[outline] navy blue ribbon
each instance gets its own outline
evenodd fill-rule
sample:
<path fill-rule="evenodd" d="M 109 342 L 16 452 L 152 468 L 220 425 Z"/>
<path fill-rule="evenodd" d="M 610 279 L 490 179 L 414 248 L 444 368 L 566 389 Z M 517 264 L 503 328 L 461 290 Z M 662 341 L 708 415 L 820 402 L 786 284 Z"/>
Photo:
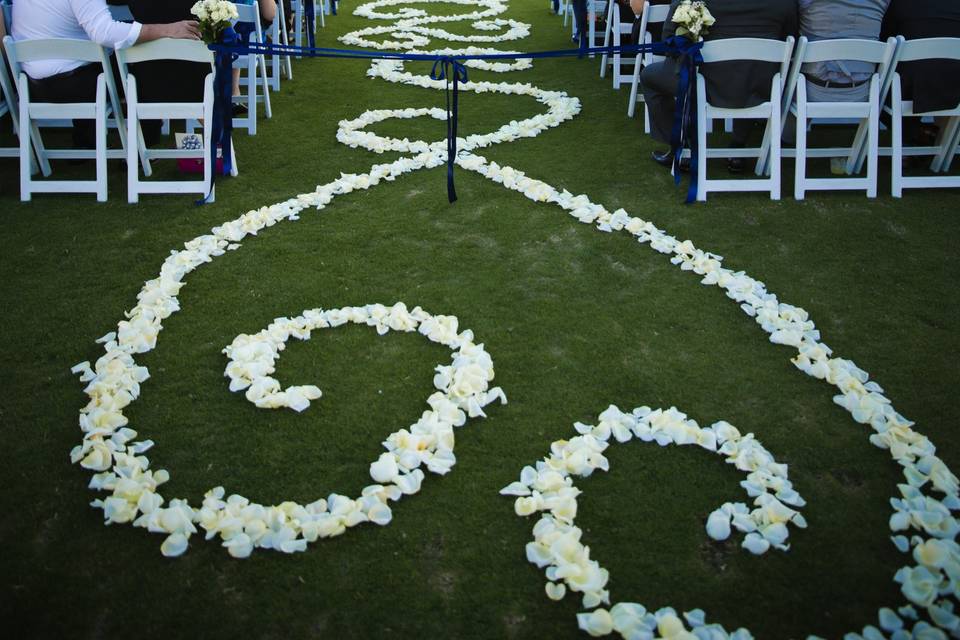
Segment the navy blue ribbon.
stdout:
<path fill-rule="evenodd" d="M 671 137 L 672 166 L 676 185 L 681 183 L 681 163 L 684 149 L 689 147 L 690 153 L 689 171 L 691 176 L 686 199 L 687 204 L 696 202 L 698 178 L 698 170 L 696 100 L 697 102 L 696 75 L 698 66 L 704 62 L 701 53 L 703 42 L 694 43 L 682 36 L 673 36 L 663 43 L 678 54 L 678 86 L 676 94 L 676 105 Z"/>
<path fill-rule="evenodd" d="M 209 45 L 217 61 L 225 54 L 238 55 L 274 55 L 306 57 L 434 62 L 431 79 L 447 81 L 446 99 L 447 103 L 448 197 L 451 203 L 457 199 L 453 179 L 453 168 L 457 153 L 457 131 L 459 83 L 468 81 L 465 61 L 473 60 L 536 59 L 571 57 L 582 57 L 587 54 L 628 55 L 647 53 L 663 56 L 673 56 L 679 59 L 677 106 L 671 140 L 671 146 L 674 162 L 675 182 L 680 183 L 679 163 L 684 148 L 691 148 L 691 177 L 686 202 L 695 202 L 697 189 L 696 150 L 696 68 L 704 62 L 701 53 L 703 42 L 694 43 L 683 37 L 674 37 L 662 42 L 598 47 L 584 46 L 586 39 L 581 39 L 578 48 L 536 52 L 460 55 L 455 57 L 436 54 L 407 53 L 294 46 L 277 43 L 240 43 L 235 40 Z M 226 110 L 218 109 L 215 101 L 214 120 L 230 120 L 218 129 L 215 121 L 213 133 L 228 134 L 232 125 L 229 95 L 232 58 L 227 58 L 231 62 L 224 67 L 218 61 L 216 86 L 225 86 L 219 77 L 224 75 L 228 98 Z M 224 152 L 224 168 L 228 166 L 229 137 Z M 305 0 L 308 7 L 312 5 L 312 0 Z"/>
<path fill-rule="evenodd" d="M 219 40 L 223 48 L 216 50 L 214 57 L 214 94 L 213 117 L 210 147 L 207 151 L 211 169 L 211 180 L 207 195 L 195 204 L 204 204 L 208 202 L 213 192 L 216 179 L 217 148 L 222 150 L 223 175 L 229 175 L 232 171 L 232 129 L 233 125 L 232 74 L 233 63 L 241 54 L 233 52 L 249 45 L 249 35 L 256 27 L 251 23 L 237 22 L 235 28 L 227 27 L 222 31 Z"/>
<path fill-rule="evenodd" d="M 330 2 L 331 11 L 332 15 L 336 16 L 337 14 L 337 0 L 329 0 Z"/>
<path fill-rule="evenodd" d="M 430 74 L 432 80 L 445 80 L 447 136 L 447 181 L 448 199 L 451 204 L 457 200 L 454 182 L 454 166 L 457 155 L 458 97 L 459 93 L 459 82 L 468 82 L 468 75 L 466 67 L 455 58 L 445 56 L 436 60 Z M 452 100 L 451 97 L 451 79 L 452 83 Z"/>
<path fill-rule="evenodd" d="M 314 0 L 301 0 L 304 4 L 306 28 L 307 28 L 307 36 L 309 49 L 315 48 L 315 7 Z"/>

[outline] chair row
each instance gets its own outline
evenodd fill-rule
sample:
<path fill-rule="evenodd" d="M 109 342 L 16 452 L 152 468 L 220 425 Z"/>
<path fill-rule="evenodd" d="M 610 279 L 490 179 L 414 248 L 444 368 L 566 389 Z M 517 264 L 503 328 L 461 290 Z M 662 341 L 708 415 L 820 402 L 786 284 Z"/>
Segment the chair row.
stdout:
<path fill-rule="evenodd" d="M 126 109 L 125 118 L 107 50 L 89 40 L 52 39 L 17 41 L 8 36 L 4 39 L 4 47 L 15 78 L 18 107 L 15 111 L 19 144 L 21 201 L 30 201 L 33 193 L 95 193 L 98 201 L 107 200 L 107 178 L 106 163 L 108 159 L 126 160 L 127 166 L 128 202 L 138 202 L 140 193 L 209 193 L 213 200 L 212 177 L 213 168 L 205 152 L 203 164 L 203 181 L 158 181 L 141 179 L 152 175 L 152 159 L 195 158 L 198 150 L 184 149 L 154 149 L 146 147 L 141 128 L 141 120 L 185 119 L 202 122 L 204 150 L 210 149 L 213 118 L 213 54 L 203 43 L 196 41 L 163 39 L 116 51 Z M 139 103 L 136 78 L 129 72 L 128 65 L 152 60 L 177 60 L 210 64 L 211 72 L 205 77 L 202 101 L 185 103 L 163 102 Z M 88 103 L 53 103 L 32 101 L 28 77 L 22 70 L 22 63 L 51 59 L 73 59 L 100 66 L 94 102 Z M 65 120 L 95 120 L 95 150 L 47 148 L 40 131 L 42 126 L 56 126 Z M 96 175 L 94 180 L 42 180 L 34 177 L 37 166 L 45 177 L 51 175 L 50 159 L 95 159 Z M 108 148 L 107 130 L 112 127 L 118 129 L 120 148 Z M 6 87 L 10 82 L 5 69 L 0 68 L 0 81 Z"/>
<path fill-rule="evenodd" d="M 106 160 L 111 159 L 127 160 L 128 202 L 137 202 L 141 193 L 197 193 L 215 195 L 212 186 L 213 170 L 208 153 L 203 153 L 203 181 L 161 181 L 140 179 L 152 175 L 152 159 L 196 158 L 197 149 L 159 149 L 146 147 L 140 124 L 144 120 L 163 120 L 165 133 L 169 133 L 169 119 L 185 119 L 189 132 L 203 126 L 203 149 L 210 150 L 213 101 L 213 54 L 203 43 L 183 40 L 161 40 L 116 51 L 116 62 L 120 73 L 122 94 L 116 85 L 108 51 L 91 41 L 55 39 L 16 42 L 8 36 L 3 42 L 12 75 L 0 63 L 0 117 L 9 113 L 19 146 L 0 149 L 0 157 L 18 157 L 20 161 L 20 191 L 22 200 L 29 201 L 34 193 L 95 193 L 99 202 L 107 199 Z M 211 64 L 211 73 L 205 77 L 202 101 L 194 103 L 143 103 L 138 100 L 136 78 L 129 73 L 128 65 L 150 60 L 177 60 Z M 43 103 L 31 99 L 30 84 L 21 63 L 47 59 L 73 59 L 100 66 L 102 70 L 97 79 L 96 97 L 92 103 Z M 292 64 L 289 56 L 272 56 L 269 63 L 263 54 L 238 57 L 233 67 L 242 70 L 240 82 L 246 94 L 234 97 L 234 103 L 247 100 L 247 114 L 233 118 L 233 127 L 246 129 L 251 136 L 256 133 L 258 104 L 263 104 L 266 116 L 271 118 L 270 91 L 279 91 L 281 76 L 292 79 Z M 86 119 L 95 121 L 95 149 L 53 149 L 46 146 L 41 135 L 41 128 L 70 126 L 73 119 Z M 239 21 L 253 25 L 251 40 L 264 43 L 266 35 L 271 41 L 286 43 L 288 37 L 282 3 L 278 3 L 278 17 L 267 30 L 263 29 L 257 7 L 238 4 Z M 42 180 L 35 177 L 39 173 L 46 177 L 52 174 L 50 160 L 95 160 L 96 176 L 94 180 Z M 110 6 L 116 20 L 133 20 L 127 6 Z M 120 141 L 120 148 L 108 148 L 107 131 L 116 128 Z M 302 13 L 294 23 L 300 37 L 306 26 Z M 9 4 L 2 2 L 6 23 L 10 24 Z M 305 2 L 294 0 L 293 10 L 302 12 Z M 126 119 L 121 108 L 121 95 L 126 103 Z M 237 174 L 237 163 L 232 157 L 233 176 Z M 318 10 L 321 22 L 324 11 Z"/>
<path fill-rule="evenodd" d="M 960 176 L 945 175 L 960 150 L 960 107 L 922 114 L 914 109 L 912 100 L 904 99 L 899 64 L 927 60 L 960 60 L 960 38 L 936 38 L 908 41 L 901 37 L 882 42 L 856 39 L 809 41 L 804 36 L 797 40 L 730 39 L 706 42 L 702 51 L 705 63 L 731 61 L 764 61 L 780 65 L 772 81 L 769 102 L 745 109 L 721 109 L 708 103 L 703 75 L 697 74 L 698 106 L 697 120 L 698 200 L 705 200 L 709 191 L 768 191 L 773 199 L 780 199 L 780 165 L 783 157 L 795 157 L 794 198 L 803 199 L 810 190 L 863 190 L 871 198 L 877 195 L 879 156 L 891 157 L 892 195 L 900 198 L 905 188 L 960 187 Z M 875 67 L 865 102 L 815 102 L 808 99 L 804 64 L 833 60 L 865 61 Z M 762 144 L 755 149 L 712 149 L 706 144 L 713 120 L 759 119 L 767 123 Z M 647 53 L 628 60 L 618 55 L 602 56 L 600 77 L 612 68 L 614 89 L 631 82 L 627 116 L 634 117 L 636 104 L 643 104 L 639 75 L 643 67 L 657 62 L 660 57 Z M 707 159 L 732 157 L 757 158 L 756 179 L 708 179 Z M 904 117 L 941 118 L 945 123 L 934 146 L 905 146 L 903 138 Z M 854 124 L 857 130 L 849 147 L 811 148 L 808 143 L 808 129 L 821 124 Z M 625 41 L 633 26 L 621 21 L 615 3 L 608 2 L 605 46 L 618 45 Z M 842 158 L 845 176 L 837 178 L 808 178 L 807 169 L 808 158 Z M 641 19 L 642 42 L 652 42 L 649 26 L 669 19 L 669 5 L 647 5 Z M 904 156 L 931 156 L 930 176 L 903 176 Z M 879 147 L 881 111 L 890 117 L 891 146 Z M 785 149 L 780 141 L 788 120 L 796 121 L 796 145 Z M 645 131 L 650 132 L 649 115 L 644 109 Z"/>

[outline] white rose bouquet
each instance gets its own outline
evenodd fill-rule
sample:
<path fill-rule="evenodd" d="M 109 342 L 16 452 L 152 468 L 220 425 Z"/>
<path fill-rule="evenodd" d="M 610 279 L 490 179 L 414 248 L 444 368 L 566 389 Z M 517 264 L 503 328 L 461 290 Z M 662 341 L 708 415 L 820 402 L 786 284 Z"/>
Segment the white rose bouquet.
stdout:
<path fill-rule="evenodd" d="M 197 17 L 202 40 L 209 44 L 217 42 L 223 30 L 230 25 L 230 21 L 238 17 L 236 6 L 228 0 L 199 0 L 191 7 L 191 13 Z"/>
<path fill-rule="evenodd" d="M 677 25 L 676 35 L 685 36 L 694 42 L 700 41 L 708 32 L 708 28 L 715 23 L 715 19 L 703 1 L 683 0 L 677 7 L 671 20 Z"/>

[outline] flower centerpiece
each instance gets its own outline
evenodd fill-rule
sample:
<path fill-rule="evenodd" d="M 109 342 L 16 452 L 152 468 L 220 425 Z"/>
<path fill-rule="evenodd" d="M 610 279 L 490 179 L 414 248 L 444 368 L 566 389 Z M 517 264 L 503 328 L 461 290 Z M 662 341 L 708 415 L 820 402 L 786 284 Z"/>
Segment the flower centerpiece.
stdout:
<path fill-rule="evenodd" d="M 238 13 L 235 4 L 227 0 L 199 0 L 191 7 L 191 14 L 198 18 L 201 37 L 205 43 L 210 44 L 218 41 L 224 29 L 231 25 L 231 20 L 238 19 Z"/>
<path fill-rule="evenodd" d="M 715 19 L 703 1 L 683 0 L 677 7 L 671 20 L 677 25 L 676 35 L 686 37 L 694 42 L 700 41 L 708 32 L 708 28 L 715 23 Z"/>

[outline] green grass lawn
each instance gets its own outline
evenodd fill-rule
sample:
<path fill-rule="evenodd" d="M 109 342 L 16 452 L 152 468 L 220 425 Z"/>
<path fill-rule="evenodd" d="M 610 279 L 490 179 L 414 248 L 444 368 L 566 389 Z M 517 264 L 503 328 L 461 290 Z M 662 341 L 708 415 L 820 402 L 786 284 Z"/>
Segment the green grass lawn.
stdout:
<path fill-rule="evenodd" d="M 609 449 L 612 471 L 576 483 L 584 490 L 578 522 L 595 557 L 610 569 L 613 600 L 708 611 L 708 619 L 763 636 L 839 635 L 876 622 L 876 610 L 904 603 L 892 576 L 905 561 L 889 541 L 889 504 L 901 471 L 833 399 L 834 388 L 802 374 L 737 305 L 624 234 L 603 234 L 468 171 L 457 170 L 458 203 L 447 204 L 444 168 L 412 173 L 265 231 L 189 276 L 180 297 L 183 310 L 166 321 L 157 349 L 138 359 L 153 375 L 127 415 L 142 437 L 157 441 L 149 459 L 173 476 L 163 495 L 198 502 L 216 484 L 264 503 L 358 493 L 386 435 L 415 421 L 432 389 L 432 368 L 449 360 L 448 350 L 413 335 L 387 335 L 354 325 L 316 333 L 309 342 L 292 341 L 277 365 L 283 384 L 318 384 L 325 396 L 304 413 L 259 410 L 227 389 L 222 350 L 235 337 L 310 308 L 401 302 L 457 317 L 485 343 L 510 402 L 457 432 L 457 465 L 448 477 L 429 476 L 420 494 L 399 502 L 389 527 L 364 525 L 291 557 L 261 550 L 243 562 L 196 535 L 186 556 L 171 560 L 160 555 L 161 537 L 127 526 L 104 527 L 84 470 L 69 464 L 68 451 L 81 440 L 76 415 L 87 399 L 69 367 L 101 353 L 94 339 L 113 329 L 170 251 L 222 222 L 390 158 L 336 143 L 337 122 L 368 109 L 443 105 L 443 94 L 368 79 L 364 61 L 296 60 L 295 79 L 274 96 L 274 116 L 254 138 L 235 135 L 241 177 L 219 181 L 216 204 L 196 208 L 192 196 L 145 196 L 139 205 L 126 205 L 124 166 L 110 163 L 110 203 L 97 204 L 92 195 L 39 196 L 19 203 L 16 160 L 0 160 L 2 341 L 0 418 L 8 444 L 0 475 L 5 516 L 0 521 L 0 613 L 20 637 L 463 637 L 578 638 L 575 597 L 554 604 L 543 595 L 544 577 L 523 555 L 535 520 L 521 520 L 498 491 L 581 421 L 592 421 L 606 406 L 677 406 L 704 425 L 722 419 L 754 433 L 782 463 L 806 501 L 809 529 L 791 534 L 792 549 L 754 557 L 731 542 L 710 542 L 703 527 L 707 514 L 726 500 L 743 500 L 739 472 L 701 450 L 634 443 Z M 472 76 L 566 90 L 584 103 L 579 117 L 536 138 L 483 150 L 485 156 L 614 209 L 623 207 L 762 280 L 781 300 L 806 308 L 835 352 L 869 371 L 954 470 L 960 468 L 955 417 L 960 321 L 957 192 L 927 191 L 892 200 L 885 165 L 879 198 L 825 192 L 771 203 L 764 195 L 716 195 L 706 205 L 685 206 L 669 175 L 646 159 L 654 145 L 625 114 L 628 92 L 597 78 L 598 60 L 538 60 L 530 71 L 503 76 L 471 71 Z M 485 132 L 543 109 L 530 99 L 466 93 L 461 98 L 460 135 Z M 541 0 L 516 0 L 506 15 L 533 24 L 531 38 L 502 46 L 531 50 L 567 47 L 569 34 Z M 376 125 L 377 133 L 435 140 L 444 136 L 444 123 L 422 119 Z M 351 15 L 353 1 L 319 35 L 320 46 L 336 46 L 335 36 L 371 24 Z M 57 166 L 64 176 L 87 169 Z"/>

